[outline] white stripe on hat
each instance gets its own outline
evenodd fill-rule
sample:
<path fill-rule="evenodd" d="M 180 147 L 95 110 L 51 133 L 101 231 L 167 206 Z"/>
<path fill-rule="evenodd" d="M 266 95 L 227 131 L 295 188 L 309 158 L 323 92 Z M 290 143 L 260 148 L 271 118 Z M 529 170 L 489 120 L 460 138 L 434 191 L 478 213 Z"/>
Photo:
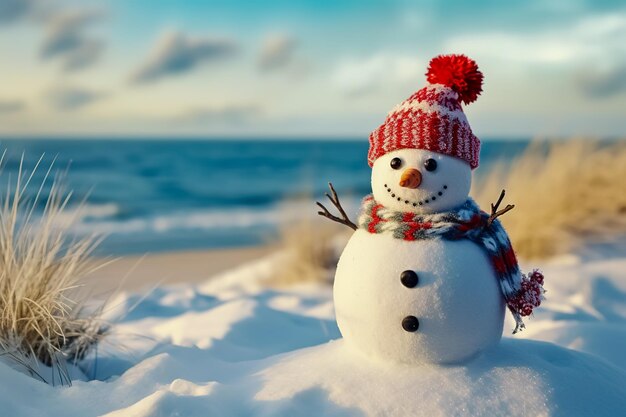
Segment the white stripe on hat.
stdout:
<path fill-rule="evenodd" d="M 411 101 L 406 101 L 398 105 L 388 114 L 387 118 L 395 117 L 396 114 L 407 110 L 415 112 L 421 110 L 426 113 L 438 113 L 442 116 L 448 116 L 451 120 L 455 119 L 462 123 L 469 124 L 464 112 L 460 110 L 451 111 L 447 108 L 438 104 L 430 104 L 425 101 L 418 101 L 415 100 Z"/>

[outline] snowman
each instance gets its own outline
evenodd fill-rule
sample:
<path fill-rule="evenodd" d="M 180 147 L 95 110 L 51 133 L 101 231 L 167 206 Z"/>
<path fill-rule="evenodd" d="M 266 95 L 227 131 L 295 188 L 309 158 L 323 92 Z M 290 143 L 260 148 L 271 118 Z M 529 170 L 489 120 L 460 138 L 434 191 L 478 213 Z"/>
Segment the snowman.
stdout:
<path fill-rule="evenodd" d="M 332 186 L 330 198 L 342 217 L 332 215 L 321 203 L 319 214 L 352 227 L 355 231 L 341 255 L 335 275 L 334 296 L 337 322 L 346 344 L 374 359 L 407 363 L 458 363 L 471 359 L 500 340 L 507 306 L 517 323 L 514 333 L 524 327 L 521 317 L 530 315 L 543 297 L 543 276 L 537 269 L 526 275 L 521 273 L 507 235 L 497 217 L 514 207 L 510 205 L 499 211 L 504 192 L 488 214 L 482 211 L 469 196 L 472 170 L 478 166 L 480 142 L 473 133 L 461 106 L 473 102 L 482 90 L 483 76 L 474 61 L 462 55 L 442 55 L 431 60 L 427 74 L 428 84 L 392 110 L 383 124 L 371 134 L 368 161 L 372 171 L 371 180 L 372 194 L 364 199 L 357 226 L 349 220 Z"/>

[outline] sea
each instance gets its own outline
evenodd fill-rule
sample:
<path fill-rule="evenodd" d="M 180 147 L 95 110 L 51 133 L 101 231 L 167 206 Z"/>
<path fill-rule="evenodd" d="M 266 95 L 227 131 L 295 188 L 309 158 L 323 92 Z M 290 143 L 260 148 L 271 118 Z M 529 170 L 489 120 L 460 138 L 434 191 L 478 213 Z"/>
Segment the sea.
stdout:
<path fill-rule="evenodd" d="M 122 255 L 200 249 L 238 247 L 273 242 L 283 229 L 294 222 L 307 221 L 316 216 L 315 200 L 323 199 L 329 182 L 333 184 L 354 219 L 361 198 L 370 192 L 370 169 L 367 164 L 367 140 L 296 139 L 209 139 L 67 139 L 51 138 L 47 139 L 5 139 L 0 141 L 0 146 L 5 152 L 0 179 L 0 188 L 5 191 L 9 182 L 14 183 L 21 165 L 28 176 L 42 157 L 25 194 L 33 198 L 51 165 L 52 169 L 44 189 L 44 196 L 49 191 L 52 177 L 57 177 L 72 194 L 66 211 L 76 218 L 70 233 L 78 235 L 101 235 L 105 238 L 97 250 L 98 255 Z M 529 144 L 528 140 L 484 140 L 481 152 L 481 165 L 476 172 L 486 172 L 498 162 L 507 162 L 522 154 Z M 44 204 L 40 203 L 35 209 L 41 215 Z"/>

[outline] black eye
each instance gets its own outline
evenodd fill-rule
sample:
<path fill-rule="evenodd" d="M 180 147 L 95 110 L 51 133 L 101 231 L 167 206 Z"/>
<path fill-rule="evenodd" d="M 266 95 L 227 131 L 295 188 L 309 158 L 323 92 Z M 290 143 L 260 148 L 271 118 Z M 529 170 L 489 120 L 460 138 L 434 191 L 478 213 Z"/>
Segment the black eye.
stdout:
<path fill-rule="evenodd" d="M 437 166 L 437 161 L 431 158 L 427 160 L 426 160 L 424 164 L 426 170 L 431 172 L 436 170 Z"/>
<path fill-rule="evenodd" d="M 390 162 L 390 165 L 392 168 L 397 170 L 398 169 L 402 166 L 402 161 L 401 159 L 396 157 L 397 158 L 393 158 Z"/>

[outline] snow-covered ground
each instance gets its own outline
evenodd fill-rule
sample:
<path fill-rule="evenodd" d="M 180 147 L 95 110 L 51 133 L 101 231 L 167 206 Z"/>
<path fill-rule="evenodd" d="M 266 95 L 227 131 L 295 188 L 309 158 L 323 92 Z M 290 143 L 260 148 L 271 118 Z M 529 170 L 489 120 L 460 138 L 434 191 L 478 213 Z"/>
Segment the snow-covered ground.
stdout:
<path fill-rule="evenodd" d="M 71 387 L 51 387 L 0 363 L 2 416 L 63 416 L 67 417 L 110 416 L 352 416 L 369 415 L 392 416 L 475 416 L 626 416 L 626 258 L 582 261 L 569 257 L 543 265 L 546 278 L 547 299 L 521 334 L 511 336 L 512 321 L 505 323 L 505 337 L 500 345 L 464 366 L 404 366 L 372 362 L 344 346 L 334 320 L 331 288 L 312 286 L 270 291 L 261 284 L 280 260 L 276 254 L 221 275 L 200 286 L 182 285 L 157 289 L 148 295 L 124 294 L 114 300 L 107 317 L 117 323 L 113 334 L 97 351 L 80 366 L 89 381 L 75 381 Z"/>

